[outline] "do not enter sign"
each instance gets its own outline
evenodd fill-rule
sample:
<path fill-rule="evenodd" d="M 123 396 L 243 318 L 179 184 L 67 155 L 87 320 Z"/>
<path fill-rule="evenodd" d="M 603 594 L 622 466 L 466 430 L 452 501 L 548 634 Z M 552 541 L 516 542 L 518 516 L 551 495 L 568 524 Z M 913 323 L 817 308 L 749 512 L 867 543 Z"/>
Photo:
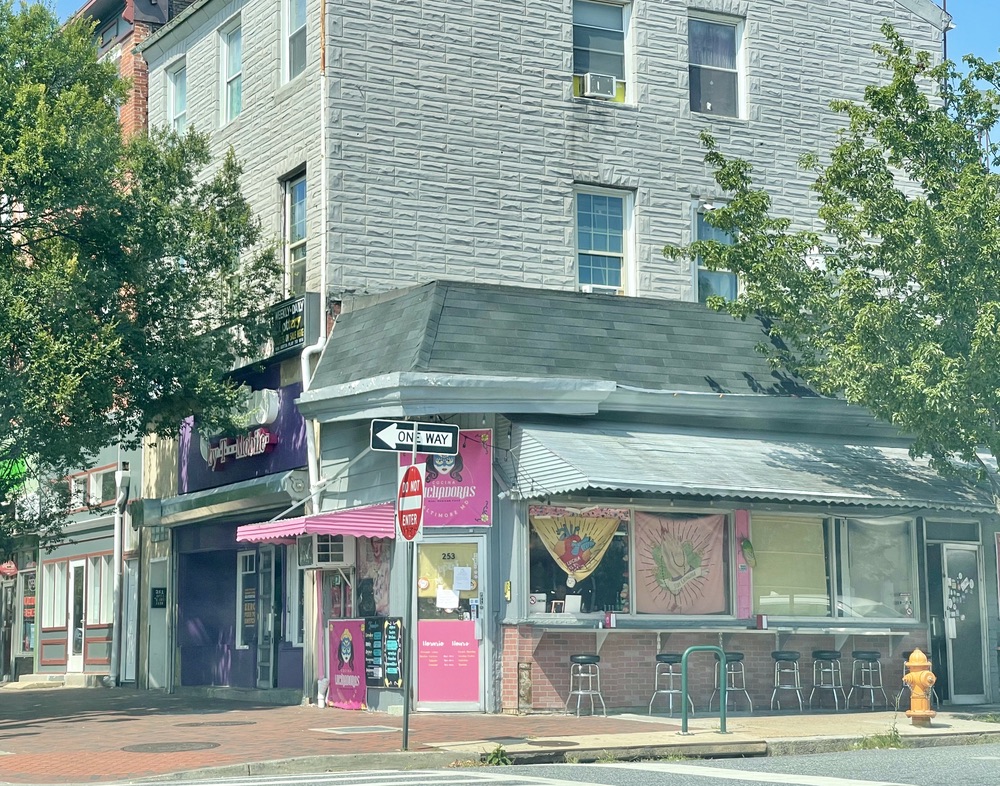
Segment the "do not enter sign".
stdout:
<path fill-rule="evenodd" d="M 422 533 L 424 479 L 421 465 L 412 465 L 407 467 L 401 481 L 397 498 L 397 527 L 402 538 L 408 541 L 412 541 Z"/>

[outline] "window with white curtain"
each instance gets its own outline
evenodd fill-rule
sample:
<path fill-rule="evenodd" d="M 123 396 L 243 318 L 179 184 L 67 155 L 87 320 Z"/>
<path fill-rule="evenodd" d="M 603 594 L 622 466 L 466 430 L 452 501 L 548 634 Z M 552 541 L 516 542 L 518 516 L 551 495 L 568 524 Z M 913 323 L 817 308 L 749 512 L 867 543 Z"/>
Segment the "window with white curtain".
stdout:
<path fill-rule="evenodd" d="M 743 20 L 726 20 L 719 18 L 707 18 L 689 17 L 688 24 L 690 107 L 693 112 L 731 117 L 740 117 L 743 98 L 740 94 Z"/>
<path fill-rule="evenodd" d="M 67 585 L 68 563 L 64 561 L 44 563 L 42 567 L 42 598 L 40 602 L 42 610 L 42 628 L 65 627 L 67 618 Z"/>
<path fill-rule="evenodd" d="M 113 597 L 113 574 L 112 555 L 90 556 L 87 561 L 87 597 L 86 620 L 88 625 L 107 624 L 112 623 Z"/>

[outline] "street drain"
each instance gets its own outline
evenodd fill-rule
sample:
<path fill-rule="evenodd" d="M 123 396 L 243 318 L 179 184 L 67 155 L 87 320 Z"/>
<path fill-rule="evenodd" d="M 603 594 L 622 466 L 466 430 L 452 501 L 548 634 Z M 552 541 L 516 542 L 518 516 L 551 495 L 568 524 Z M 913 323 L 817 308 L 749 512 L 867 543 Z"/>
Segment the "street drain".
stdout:
<path fill-rule="evenodd" d="M 547 747 L 571 747 L 579 745 L 579 742 L 554 740 L 541 740 L 539 741 L 529 741 L 525 744 L 532 746 Z"/>
<path fill-rule="evenodd" d="M 219 743 L 207 742 L 165 742 L 161 743 L 149 743 L 126 746 L 121 749 L 126 752 L 147 753 L 168 753 L 193 751 L 213 749 L 219 747 Z"/>
<path fill-rule="evenodd" d="M 400 730 L 396 727 L 378 726 L 356 726 L 352 727 L 338 727 L 330 728 L 310 729 L 313 731 L 335 734 L 356 734 L 379 733 L 397 732 Z"/>
<path fill-rule="evenodd" d="M 236 726 L 255 725 L 256 722 L 250 721 L 206 721 L 204 722 L 188 722 L 174 724 L 178 727 L 227 727 Z"/>

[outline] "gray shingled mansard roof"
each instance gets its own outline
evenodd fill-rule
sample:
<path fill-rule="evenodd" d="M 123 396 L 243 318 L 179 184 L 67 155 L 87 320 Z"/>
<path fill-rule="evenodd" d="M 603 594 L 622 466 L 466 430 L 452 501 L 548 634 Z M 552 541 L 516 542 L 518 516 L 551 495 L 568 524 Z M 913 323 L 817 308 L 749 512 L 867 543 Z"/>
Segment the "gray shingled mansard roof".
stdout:
<path fill-rule="evenodd" d="M 988 496 L 954 479 L 945 479 L 907 456 L 908 440 L 876 424 L 863 409 L 818 396 L 794 377 L 771 368 L 756 346 L 769 338 L 759 320 L 741 322 L 696 303 L 442 281 L 353 301 L 340 316 L 309 390 L 299 400 L 303 414 L 326 422 L 381 417 L 500 412 L 512 421 L 518 492 L 531 496 L 532 489 L 563 493 L 592 488 L 793 502 L 977 511 L 992 509 Z"/>
<path fill-rule="evenodd" d="M 504 377 L 555 377 L 596 379 L 649 390 L 811 396 L 817 395 L 788 373 L 773 370 L 755 346 L 768 338 L 760 321 L 741 322 L 696 303 L 446 281 L 439 281 L 382 295 L 341 314 L 310 388 L 314 390 L 353 382 L 392 372 L 415 372 L 494 375 Z"/>

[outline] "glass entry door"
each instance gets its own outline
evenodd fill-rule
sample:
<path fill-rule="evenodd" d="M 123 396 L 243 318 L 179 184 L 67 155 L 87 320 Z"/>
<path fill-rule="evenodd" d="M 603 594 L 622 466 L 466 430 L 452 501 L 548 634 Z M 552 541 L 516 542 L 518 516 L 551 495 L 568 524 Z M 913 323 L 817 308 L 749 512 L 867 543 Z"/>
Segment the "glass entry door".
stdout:
<path fill-rule="evenodd" d="M 258 593 L 257 597 L 258 609 L 257 656 L 257 688 L 266 688 L 274 687 L 276 675 L 275 671 L 276 649 L 275 624 L 275 547 L 272 545 L 260 546 L 258 569 Z"/>
<path fill-rule="evenodd" d="M 85 560 L 78 560 L 69 562 L 67 646 L 67 672 L 74 673 L 79 673 L 83 671 L 83 657 L 85 633 L 84 627 L 85 611 L 84 603 L 85 575 Z"/>
<path fill-rule="evenodd" d="M 943 606 L 943 632 L 949 667 L 947 671 L 949 700 L 957 704 L 982 703 L 986 702 L 983 599 L 983 590 L 979 566 L 979 547 L 969 544 L 942 544 Z"/>
<path fill-rule="evenodd" d="M 484 633 L 486 620 L 485 599 L 485 540 L 480 535 L 442 540 L 426 540 L 416 546 L 416 638 L 415 642 L 417 709 L 459 711 L 484 711 Z"/>

